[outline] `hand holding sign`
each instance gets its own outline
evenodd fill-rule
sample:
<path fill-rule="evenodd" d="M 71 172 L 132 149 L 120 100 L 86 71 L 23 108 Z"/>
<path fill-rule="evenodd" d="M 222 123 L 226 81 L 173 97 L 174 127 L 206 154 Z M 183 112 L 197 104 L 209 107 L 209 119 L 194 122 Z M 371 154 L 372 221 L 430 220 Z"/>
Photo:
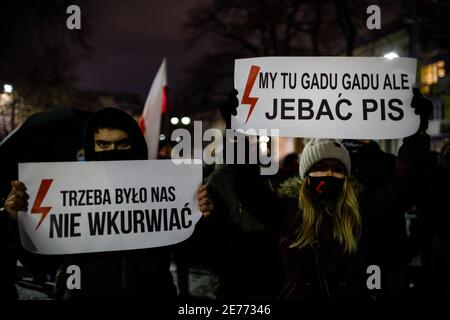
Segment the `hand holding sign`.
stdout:
<path fill-rule="evenodd" d="M 415 109 L 415 114 L 420 115 L 420 122 L 419 131 L 425 131 L 428 127 L 428 120 L 433 108 L 432 102 L 429 100 L 424 98 L 419 89 L 414 87 L 413 92 L 414 95 L 411 103 L 411 107 Z"/>
<path fill-rule="evenodd" d="M 22 182 L 18 181 L 12 181 L 11 184 L 12 189 L 7 198 L 4 204 L 5 209 L 9 215 L 13 220 L 17 221 L 17 216 L 19 212 L 23 210 L 27 210 L 29 196 L 26 192 L 26 187 Z"/>
<path fill-rule="evenodd" d="M 231 126 L 231 115 L 236 116 L 237 114 L 237 108 L 239 105 L 239 101 L 237 97 L 238 93 L 239 92 L 235 89 L 231 89 L 226 100 L 219 106 L 219 110 L 226 124 L 226 128 L 229 129 Z"/>
<path fill-rule="evenodd" d="M 197 222 L 201 216 L 199 210 L 206 216 L 214 209 L 204 186 L 197 188 L 201 181 L 201 165 L 189 164 L 176 165 L 170 160 L 157 160 L 155 161 L 113 161 L 19 164 L 19 177 L 27 186 L 33 205 L 30 212 L 19 214 L 19 229 L 23 246 L 29 251 L 44 254 L 63 254 L 126 250 L 156 247 L 174 244 L 187 239 L 192 233 Z M 20 210 L 26 210 L 27 195 L 24 183 L 16 182 L 8 204 L 12 214 Z"/>
<path fill-rule="evenodd" d="M 202 212 L 203 216 L 204 217 L 208 217 L 214 209 L 213 203 L 211 199 L 210 198 L 205 185 L 201 185 L 198 190 L 197 193 L 200 211 Z"/>
<path fill-rule="evenodd" d="M 431 101 L 423 97 L 423 96 L 418 88 L 413 88 L 413 98 L 411 103 L 411 107 L 415 110 L 414 113 L 420 116 L 420 125 L 418 131 L 425 131 L 428 127 L 428 121 L 432 111 L 433 105 Z M 230 123 L 232 115 L 236 116 L 239 105 L 239 101 L 237 97 L 238 93 L 237 89 L 231 89 L 227 98 L 220 106 L 220 112 L 224 120 L 227 124 Z M 228 124 L 226 128 L 229 128 Z"/>

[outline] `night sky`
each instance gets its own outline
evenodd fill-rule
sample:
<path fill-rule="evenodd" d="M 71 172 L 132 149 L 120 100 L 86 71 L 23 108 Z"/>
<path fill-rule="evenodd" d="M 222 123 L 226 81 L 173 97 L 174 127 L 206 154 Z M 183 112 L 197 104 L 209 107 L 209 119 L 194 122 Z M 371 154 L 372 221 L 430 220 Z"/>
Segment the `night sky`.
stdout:
<path fill-rule="evenodd" d="M 119 92 L 137 93 L 144 102 L 153 79 L 163 58 L 167 57 L 168 73 L 168 79 L 171 90 L 177 90 L 183 83 L 185 68 L 199 55 L 200 49 L 188 50 L 185 41 L 186 34 L 183 30 L 183 23 L 186 19 L 188 11 L 195 6 L 209 0 L 166 0 L 162 1 L 142 0 L 123 1 L 115 0 L 95 0 L 90 3 L 90 7 L 81 7 L 82 16 L 89 22 L 94 32 L 88 41 L 93 50 L 86 57 L 82 57 L 76 68 L 76 72 L 79 79 L 78 86 L 83 89 Z"/>

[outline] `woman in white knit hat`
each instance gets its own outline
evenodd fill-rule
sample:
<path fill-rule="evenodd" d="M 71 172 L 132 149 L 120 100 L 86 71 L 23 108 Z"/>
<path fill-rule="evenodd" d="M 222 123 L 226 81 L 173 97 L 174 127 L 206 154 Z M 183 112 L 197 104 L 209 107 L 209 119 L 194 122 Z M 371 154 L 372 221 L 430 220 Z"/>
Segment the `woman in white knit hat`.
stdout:
<path fill-rule="evenodd" d="M 236 193 L 241 203 L 248 211 L 280 236 L 280 245 L 286 280 L 280 295 L 281 299 L 305 299 L 362 298 L 364 291 L 362 252 L 361 246 L 362 222 L 355 186 L 349 179 L 351 167 L 349 153 L 339 141 L 330 139 L 313 139 L 306 144 L 300 158 L 299 170 L 300 177 L 287 180 L 277 191 L 271 190 L 261 178 L 256 166 L 237 165 L 232 167 Z"/>
<path fill-rule="evenodd" d="M 300 187 L 299 202 L 303 215 L 303 221 L 295 241 L 290 247 L 301 248 L 312 245 L 316 240 L 315 234 L 325 219 L 329 219 L 333 229 L 333 235 L 343 247 L 345 253 L 354 254 L 357 250 L 358 243 L 361 233 L 361 218 L 354 185 L 349 180 L 351 165 L 349 153 L 341 143 L 335 140 L 327 139 L 312 139 L 306 144 L 301 156 L 299 168 L 300 178 L 304 181 Z"/>
<path fill-rule="evenodd" d="M 422 131 L 415 135 L 404 139 L 403 145 L 399 152 L 399 173 L 394 181 L 386 186 L 374 197 L 369 198 L 358 192 L 350 179 L 351 163 L 348 151 L 339 141 L 331 139 L 312 139 L 305 146 L 300 159 L 299 169 L 300 177 L 286 181 L 277 192 L 272 191 L 259 175 L 258 166 L 244 165 L 232 166 L 235 191 L 239 200 L 249 213 L 256 217 L 280 236 L 280 245 L 285 273 L 285 283 L 280 295 L 281 299 L 361 299 L 369 296 L 366 283 L 368 263 L 365 259 L 366 223 L 374 221 L 372 216 L 387 222 L 384 212 L 391 213 L 383 205 L 394 206 L 403 214 L 402 210 L 413 202 L 415 184 L 409 182 L 415 172 L 420 172 L 421 158 L 429 149 L 429 137 Z M 235 90 L 220 109 L 225 120 L 234 113 L 238 103 Z"/>

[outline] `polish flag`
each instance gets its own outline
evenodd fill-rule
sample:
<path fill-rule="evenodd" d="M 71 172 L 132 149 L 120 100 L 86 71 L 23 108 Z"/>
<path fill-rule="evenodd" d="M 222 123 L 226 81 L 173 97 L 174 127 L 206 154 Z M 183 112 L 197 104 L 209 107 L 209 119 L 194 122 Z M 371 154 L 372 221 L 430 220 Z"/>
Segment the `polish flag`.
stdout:
<path fill-rule="evenodd" d="M 160 137 L 161 116 L 166 112 L 167 102 L 167 78 L 166 59 L 164 58 L 153 81 L 152 85 L 145 104 L 143 112 L 139 120 L 139 125 L 144 135 L 148 149 L 148 159 L 156 159 L 158 154 L 158 149 Z"/>

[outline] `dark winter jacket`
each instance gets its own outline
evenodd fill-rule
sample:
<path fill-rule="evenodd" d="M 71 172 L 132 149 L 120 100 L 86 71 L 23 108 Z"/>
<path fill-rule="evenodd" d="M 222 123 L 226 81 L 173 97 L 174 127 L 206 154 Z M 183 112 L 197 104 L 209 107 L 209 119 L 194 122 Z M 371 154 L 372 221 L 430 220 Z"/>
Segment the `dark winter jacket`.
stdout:
<path fill-rule="evenodd" d="M 399 153 L 398 169 L 396 176 L 372 193 L 362 191 L 359 198 L 360 211 L 362 217 L 363 231 L 357 254 L 353 256 L 343 255 L 343 248 L 333 239 L 331 222 L 325 219 L 318 236 L 318 246 L 301 249 L 288 247 L 295 238 L 298 227 L 301 223 L 301 216 L 298 205 L 298 194 L 292 193 L 288 198 L 269 189 L 260 177 L 257 166 L 233 166 L 233 175 L 235 182 L 236 194 L 246 210 L 279 234 L 286 281 L 280 296 L 281 299 L 360 299 L 367 296 L 366 285 L 366 269 L 369 264 L 398 263 L 405 263 L 401 252 L 396 252 L 396 261 L 389 261 L 384 254 L 377 249 L 377 245 L 383 248 L 389 247 L 389 242 L 394 242 L 395 237 L 403 237 L 395 232 L 390 234 L 391 230 L 398 230 L 396 224 L 402 219 L 405 212 L 414 202 L 419 191 L 418 186 L 424 171 L 425 159 L 429 146 L 429 137 L 421 134 L 405 138 Z M 299 190 L 298 182 L 294 181 L 291 190 Z M 388 256 L 392 257 L 389 251 Z M 394 251 L 399 249 L 394 247 Z"/>
<path fill-rule="evenodd" d="M 428 285 L 426 289 L 426 297 L 433 299 L 444 299 L 448 300 L 450 296 L 450 203 L 448 199 L 449 194 L 450 168 L 450 159 L 446 159 L 441 155 L 439 162 L 428 174 L 425 185 L 426 189 L 419 211 L 421 214 L 421 241 L 423 253 L 422 255 L 425 275 Z"/>
<path fill-rule="evenodd" d="M 275 298 L 280 292 L 282 269 L 278 247 L 278 237 L 254 217 L 246 212 L 239 202 L 236 196 L 231 170 L 228 165 L 223 165 L 216 165 L 215 171 L 208 177 L 207 186 L 209 195 L 215 206 L 214 214 L 200 222 L 196 231 L 203 236 L 207 254 L 206 262 L 210 270 L 220 278 L 220 286 L 215 295 L 220 298 L 268 299 Z"/>

